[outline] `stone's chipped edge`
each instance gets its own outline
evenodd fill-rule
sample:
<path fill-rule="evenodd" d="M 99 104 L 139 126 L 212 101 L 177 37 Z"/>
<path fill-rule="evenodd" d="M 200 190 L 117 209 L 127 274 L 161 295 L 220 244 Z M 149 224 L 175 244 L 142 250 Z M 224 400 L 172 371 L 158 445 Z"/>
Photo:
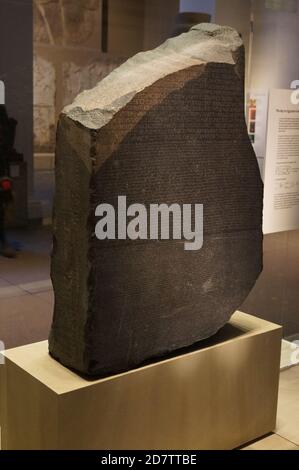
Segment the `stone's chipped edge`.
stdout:
<path fill-rule="evenodd" d="M 78 95 L 72 104 L 64 108 L 62 112 L 75 121 L 92 130 L 98 130 L 110 122 L 115 114 L 132 100 L 134 96 L 164 77 L 195 65 L 206 64 L 210 62 L 236 64 L 235 53 L 243 44 L 242 40 L 236 30 L 229 27 L 206 23 L 202 23 L 191 28 L 189 32 L 168 40 L 155 49 L 145 52 L 138 53 L 113 71 L 92 89 L 83 92 Z"/>

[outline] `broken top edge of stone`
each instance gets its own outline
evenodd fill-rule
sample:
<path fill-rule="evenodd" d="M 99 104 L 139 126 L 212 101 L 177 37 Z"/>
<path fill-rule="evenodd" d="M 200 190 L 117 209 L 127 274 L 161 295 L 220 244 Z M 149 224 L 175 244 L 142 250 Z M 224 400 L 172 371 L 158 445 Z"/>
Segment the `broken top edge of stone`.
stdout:
<path fill-rule="evenodd" d="M 134 96 L 160 79 L 179 71 L 197 65 L 203 65 L 211 62 L 235 65 L 233 53 L 243 45 L 242 39 L 236 30 L 230 27 L 207 23 L 202 23 L 192 27 L 189 32 L 181 34 L 180 36 L 169 39 L 155 49 L 144 52 L 140 52 L 115 69 L 92 89 L 84 91 L 77 96 L 71 105 L 65 107 L 62 112 L 71 119 L 80 123 L 86 128 L 97 130 L 106 125 L 112 119 L 115 114 L 132 100 Z"/>

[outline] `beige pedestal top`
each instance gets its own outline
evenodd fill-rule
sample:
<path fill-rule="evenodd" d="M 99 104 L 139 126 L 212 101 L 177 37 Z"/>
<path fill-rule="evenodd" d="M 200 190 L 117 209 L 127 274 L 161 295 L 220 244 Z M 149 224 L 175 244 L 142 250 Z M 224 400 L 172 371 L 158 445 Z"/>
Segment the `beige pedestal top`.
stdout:
<path fill-rule="evenodd" d="M 230 449 L 238 447 L 275 430 L 281 341 L 281 327 L 241 312 L 236 312 L 229 323 L 213 337 L 172 356 L 124 373 L 97 380 L 86 380 L 49 357 L 47 341 L 33 344 L 5 351 L 5 365 L 1 367 L 0 402 L 3 449 L 155 449 Z"/>

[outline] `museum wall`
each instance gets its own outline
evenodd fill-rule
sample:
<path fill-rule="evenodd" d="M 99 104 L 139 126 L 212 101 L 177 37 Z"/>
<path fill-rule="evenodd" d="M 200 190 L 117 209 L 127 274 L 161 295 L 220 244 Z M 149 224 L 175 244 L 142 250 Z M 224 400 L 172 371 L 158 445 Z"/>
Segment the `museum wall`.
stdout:
<path fill-rule="evenodd" d="M 169 37 L 171 36 L 174 28 L 176 17 L 179 11 L 179 0 L 163 0 L 163 3 L 159 0 L 145 0 L 144 41 L 143 49 L 146 50 L 159 46 L 163 42 Z"/>
<path fill-rule="evenodd" d="M 215 14 L 216 0 L 180 0 L 180 11 L 182 12 L 186 11 L 203 13 L 207 13 L 211 14 L 213 20 L 215 16 Z"/>
<path fill-rule="evenodd" d="M 264 3 L 259 0 L 253 0 L 253 7 L 254 30 L 253 39 L 253 47 L 251 73 L 251 88 L 267 89 L 272 88 L 289 88 L 292 80 L 298 79 L 299 75 L 299 56 L 298 51 L 299 29 L 299 4 L 298 0 L 286 0 L 282 1 L 266 0 Z"/>
<path fill-rule="evenodd" d="M 240 32 L 244 41 L 246 52 L 247 64 L 250 68 L 250 76 L 246 75 L 248 88 L 262 89 L 279 88 L 289 88 L 291 80 L 298 79 L 299 63 L 299 55 L 297 51 L 299 24 L 299 0 L 251 0 L 216 0 L 215 19 L 218 24 L 233 26 Z M 252 49 L 250 49 L 250 20 L 253 20 Z"/>
<path fill-rule="evenodd" d="M 32 129 L 32 96 L 33 92 L 32 81 L 32 69 L 30 65 L 32 62 L 32 0 L 1 0 L 0 5 L 1 28 L 0 31 L 0 78 L 5 84 L 5 100 L 9 116 L 15 118 L 18 122 L 15 145 L 16 150 L 24 155 L 24 158 L 27 163 L 27 168 L 29 188 L 29 197 L 31 196 L 32 182 L 32 156 L 33 152 Z M 12 34 L 13 30 L 17 34 Z"/>
<path fill-rule="evenodd" d="M 266 90 L 273 88 L 289 88 L 291 81 L 299 78 L 299 56 L 297 50 L 299 38 L 299 2 L 295 0 L 280 1 L 264 0 L 252 0 L 253 9 L 251 18 L 250 0 L 217 0 L 215 17 L 217 23 L 235 27 L 242 35 L 245 45 L 247 58 L 246 62 L 247 68 L 247 88 L 254 88 Z M 241 307 L 243 311 L 280 324 L 284 326 L 284 337 L 299 338 L 299 321 L 298 314 L 299 310 L 298 291 L 299 265 L 299 231 L 269 234 L 264 237 L 264 269 L 252 291 Z M 254 21 L 253 28 L 251 58 L 250 57 L 250 19 Z"/>
<path fill-rule="evenodd" d="M 241 34 L 245 49 L 246 56 L 246 72 L 245 70 L 246 85 L 247 87 L 248 79 L 248 59 L 250 51 L 250 24 L 251 8 L 251 4 L 250 0 L 230 0 L 228 3 L 227 0 L 216 0 L 215 15 L 215 22 L 222 25 L 227 25 L 235 28 Z"/>

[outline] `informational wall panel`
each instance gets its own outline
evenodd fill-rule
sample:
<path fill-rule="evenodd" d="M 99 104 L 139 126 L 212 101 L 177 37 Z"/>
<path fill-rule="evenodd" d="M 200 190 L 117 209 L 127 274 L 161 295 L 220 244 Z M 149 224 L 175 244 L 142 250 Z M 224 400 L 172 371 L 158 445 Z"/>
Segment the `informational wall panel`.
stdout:
<path fill-rule="evenodd" d="M 270 93 L 268 122 L 267 145 L 265 172 L 264 215 L 264 233 L 270 233 L 291 230 L 299 229 L 299 104 L 295 104 L 292 98 L 295 90 L 286 90 L 274 89 Z"/>

